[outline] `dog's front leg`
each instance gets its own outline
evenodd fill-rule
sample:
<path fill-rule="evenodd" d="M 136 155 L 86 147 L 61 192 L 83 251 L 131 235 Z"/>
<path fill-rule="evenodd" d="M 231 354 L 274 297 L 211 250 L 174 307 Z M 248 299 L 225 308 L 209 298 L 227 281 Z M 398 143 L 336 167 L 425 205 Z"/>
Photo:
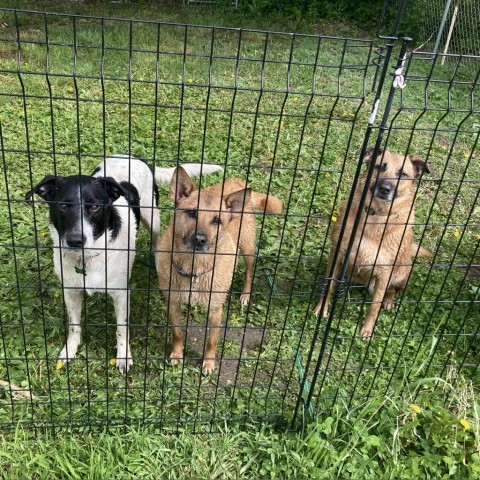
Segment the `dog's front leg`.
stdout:
<path fill-rule="evenodd" d="M 116 336 L 117 338 L 117 350 L 116 365 L 120 373 L 126 374 L 133 365 L 133 361 L 129 343 L 129 334 L 128 321 L 130 305 L 130 291 L 119 290 L 114 292 L 109 292 L 114 302 L 114 307 L 116 316 L 117 326 Z"/>
<path fill-rule="evenodd" d="M 253 236 L 252 238 L 252 247 L 244 254 L 245 270 L 245 276 L 243 290 L 242 294 L 240 297 L 240 301 L 242 305 L 246 306 L 250 303 L 253 280 L 254 264 L 255 251 L 255 247 L 253 243 Z"/>
<path fill-rule="evenodd" d="M 223 309 L 221 308 L 211 309 L 209 313 L 208 323 L 209 331 L 209 336 L 204 355 L 202 370 L 205 375 L 210 375 L 215 370 L 216 356 L 220 327 L 223 314 Z"/>
<path fill-rule="evenodd" d="M 322 305 L 324 302 L 324 307 L 322 315 L 322 318 L 327 318 L 329 306 L 331 299 L 335 286 L 337 279 L 343 266 L 343 261 L 339 260 L 336 263 L 332 277 L 330 280 L 325 300 L 323 300 L 325 293 L 320 298 L 314 310 L 315 315 L 318 317 L 322 309 Z M 332 252 L 329 258 L 327 269 L 327 276 L 330 272 L 333 261 L 334 256 Z"/>
<path fill-rule="evenodd" d="M 376 275 L 373 289 L 372 302 L 368 310 L 367 315 L 361 330 L 361 337 L 365 340 L 372 339 L 375 325 L 388 285 L 390 277 L 390 272 L 382 272 Z"/>
<path fill-rule="evenodd" d="M 172 341 L 172 350 L 170 354 L 170 364 L 175 365 L 178 363 L 183 362 L 183 337 L 181 327 L 181 309 L 180 304 L 171 302 L 167 300 L 168 304 L 168 316 L 170 324 L 172 328 L 172 332 L 173 336 Z"/>
<path fill-rule="evenodd" d="M 65 345 L 59 354 L 58 361 L 63 363 L 74 359 L 81 341 L 81 325 L 80 327 L 81 313 L 84 293 L 80 290 L 70 289 L 64 289 L 64 299 L 69 319 L 69 323 L 67 341 Z"/>

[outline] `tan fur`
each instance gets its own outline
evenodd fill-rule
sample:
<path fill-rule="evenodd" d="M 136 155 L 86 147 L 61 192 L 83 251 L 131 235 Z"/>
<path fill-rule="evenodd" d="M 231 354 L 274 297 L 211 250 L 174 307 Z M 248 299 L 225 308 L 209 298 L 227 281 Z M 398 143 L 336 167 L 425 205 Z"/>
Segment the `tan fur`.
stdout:
<path fill-rule="evenodd" d="M 427 249 L 412 243 L 413 237 L 412 225 L 415 221 L 415 212 L 413 204 L 415 190 L 413 180 L 420 175 L 422 171 L 429 173 L 428 168 L 423 161 L 387 151 L 380 152 L 376 161 L 377 169 L 373 174 L 348 264 L 347 277 L 368 286 L 373 298 L 361 330 L 361 338 L 368 339 L 372 337 L 381 304 L 386 310 L 393 307 L 396 294 L 405 287 L 411 270 L 412 258 L 430 256 L 431 252 Z M 365 173 L 356 188 L 333 274 L 333 279 L 338 278 L 345 262 L 346 252 L 360 201 L 365 184 L 367 173 Z M 332 246 L 326 274 L 330 273 L 342 226 L 346 213 L 347 201 L 345 201 L 332 232 Z M 373 190 L 382 178 L 396 185 L 396 196 L 393 201 L 385 201 L 373 195 Z M 325 301 L 321 297 L 314 311 L 317 316 L 321 313 L 323 304 L 323 317 L 327 317 L 329 305 L 334 288 L 334 280 L 331 280 Z M 367 163 L 371 160 L 372 150 L 368 150 L 366 158 Z M 406 177 L 399 177 L 399 173 L 402 169 Z"/>
<path fill-rule="evenodd" d="M 245 305 L 249 303 L 253 279 L 253 265 L 255 253 L 255 241 L 256 225 L 254 211 L 281 214 L 282 204 L 279 199 L 251 191 L 241 179 L 231 179 L 211 187 L 198 191 L 184 170 L 179 167 L 172 180 L 170 196 L 177 203 L 174 215 L 166 232 L 157 242 L 156 263 L 160 286 L 168 306 L 168 316 L 173 332 L 172 350 L 170 356 L 172 365 L 183 360 L 183 343 L 181 327 L 181 303 L 198 304 L 204 306 L 208 311 L 209 339 L 204 353 L 203 372 L 208 375 L 214 371 L 218 339 L 224 304 L 231 286 L 236 263 L 237 249 L 244 257 L 246 270 L 241 303 Z M 207 252 L 195 251 L 187 245 L 186 240 L 200 232 L 208 237 L 209 247 Z M 180 267 L 184 273 L 197 275 L 194 279 L 179 272 Z M 196 219 L 188 215 L 191 211 L 196 211 Z M 214 218 L 219 217 L 222 224 L 215 223 Z"/>

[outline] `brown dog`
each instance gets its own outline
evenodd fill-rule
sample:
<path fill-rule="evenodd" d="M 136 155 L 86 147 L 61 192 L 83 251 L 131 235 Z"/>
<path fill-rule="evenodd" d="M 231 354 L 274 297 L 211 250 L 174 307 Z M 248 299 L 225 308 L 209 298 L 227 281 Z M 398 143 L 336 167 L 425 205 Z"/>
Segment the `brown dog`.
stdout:
<path fill-rule="evenodd" d="M 347 277 L 368 286 L 373 298 L 361 330 L 361 338 L 368 339 L 372 337 L 376 321 L 382 302 L 385 309 L 393 308 L 396 294 L 405 287 L 411 270 L 412 258 L 431 256 L 429 250 L 412 243 L 413 237 L 412 225 L 415 221 L 415 212 L 413 204 L 415 190 L 413 180 L 424 172 L 431 173 L 424 161 L 388 151 L 380 150 L 365 202 L 349 259 Z M 337 279 L 342 270 L 356 215 L 366 180 L 367 172 L 357 184 L 333 274 L 333 279 Z M 334 255 L 338 245 L 340 232 L 346 214 L 347 202 L 345 202 L 332 232 L 332 246 L 327 269 L 328 275 L 331 270 Z M 331 280 L 323 310 L 323 317 L 327 317 L 329 305 L 334 287 L 334 280 Z M 315 315 L 320 315 L 324 299 L 320 299 L 315 309 Z M 368 149 L 365 158 L 368 165 L 371 161 L 373 149 Z"/>
<path fill-rule="evenodd" d="M 167 301 L 169 321 L 173 330 L 173 343 L 170 358 L 171 365 L 183 361 L 183 343 L 181 325 L 181 303 L 198 304 L 203 305 L 208 311 L 208 325 L 211 329 L 205 350 L 202 370 L 204 374 L 210 374 L 214 371 L 217 346 L 224 304 L 231 286 L 236 263 L 237 248 L 244 257 L 246 270 L 241 303 L 245 305 L 249 303 L 253 278 L 253 264 L 255 252 L 255 211 L 279 214 L 283 210 L 280 199 L 251 191 L 240 179 L 232 179 L 199 191 L 183 168 L 179 167 L 172 177 L 170 196 L 175 203 L 176 208 L 168 229 L 157 243 L 156 263 L 160 287 Z"/>

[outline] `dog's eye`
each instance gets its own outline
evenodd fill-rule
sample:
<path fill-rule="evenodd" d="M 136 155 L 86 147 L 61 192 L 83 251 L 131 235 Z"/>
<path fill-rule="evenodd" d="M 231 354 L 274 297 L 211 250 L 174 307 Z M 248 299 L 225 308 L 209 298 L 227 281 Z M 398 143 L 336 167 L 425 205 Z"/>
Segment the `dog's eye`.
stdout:
<path fill-rule="evenodd" d="M 67 203 L 60 203 L 59 202 L 58 207 L 60 210 L 64 211 L 68 210 L 69 206 L 69 204 Z"/>
<path fill-rule="evenodd" d="M 93 204 L 89 206 L 89 210 L 92 212 L 98 212 L 100 210 L 101 206 L 97 204 Z"/>
<path fill-rule="evenodd" d="M 403 171 L 399 171 L 398 174 L 399 178 L 408 178 L 408 174 L 402 170 Z"/>
<path fill-rule="evenodd" d="M 214 224 L 220 225 L 221 224 L 221 220 L 219 216 L 215 216 L 212 221 L 213 225 Z"/>
<path fill-rule="evenodd" d="M 197 211 L 195 210 L 187 210 L 186 213 L 188 217 L 192 218 L 196 218 L 197 216 Z"/>

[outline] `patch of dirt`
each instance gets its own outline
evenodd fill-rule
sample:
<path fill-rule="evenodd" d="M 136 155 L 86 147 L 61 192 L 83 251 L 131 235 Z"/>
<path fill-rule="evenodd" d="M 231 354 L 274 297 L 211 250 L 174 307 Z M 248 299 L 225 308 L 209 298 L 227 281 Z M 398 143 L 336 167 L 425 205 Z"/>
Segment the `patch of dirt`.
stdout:
<path fill-rule="evenodd" d="M 466 275 L 468 279 L 472 281 L 480 279 L 480 266 L 476 265 L 471 265 L 467 267 L 465 267 L 466 271 Z"/>
<path fill-rule="evenodd" d="M 252 351 L 261 345 L 263 333 L 262 328 L 247 324 L 246 327 L 221 327 L 219 346 L 217 354 L 222 354 L 222 342 L 235 342 L 238 346 L 238 350 L 242 347 L 241 358 L 248 356 L 253 356 Z M 204 350 L 205 341 L 208 336 L 206 325 L 190 320 L 188 326 L 188 333 L 185 325 L 182 329 L 186 339 L 186 361 L 192 364 L 200 365 Z M 219 367 L 220 374 L 216 373 L 218 384 L 224 386 L 233 385 L 239 366 L 240 361 L 239 358 L 234 358 L 227 352 L 225 352 L 225 358 L 221 359 Z M 263 342 L 265 343 L 267 335 L 264 335 Z M 256 378 L 260 378 L 258 374 Z"/>

